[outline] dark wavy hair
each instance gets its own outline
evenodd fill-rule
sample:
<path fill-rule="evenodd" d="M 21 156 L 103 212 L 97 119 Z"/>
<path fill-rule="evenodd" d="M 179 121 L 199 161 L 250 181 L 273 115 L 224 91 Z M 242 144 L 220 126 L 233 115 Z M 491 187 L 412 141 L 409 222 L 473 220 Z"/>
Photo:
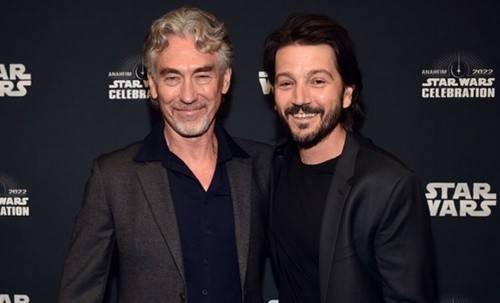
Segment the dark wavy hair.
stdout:
<path fill-rule="evenodd" d="M 359 100 L 360 94 L 363 87 L 362 76 L 358 66 L 354 48 L 354 44 L 345 29 L 327 16 L 320 14 L 297 13 L 292 15 L 284 22 L 282 26 L 267 37 L 264 50 L 264 68 L 268 75 L 270 81 L 274 86 L 275 76 L 275 60 L 276 54 L 279 49 L 293 44 L 304 45 L 315 45 L 326 44 L 332 47 L 335 52 L 338 71 L 344 83 L 349 86 L 354 86 L 351 105 L 347 108 L 343 110 L 340 118 L 341 126 L 348 130 L 352 130 L 359 123 L 363 115 Z"/>

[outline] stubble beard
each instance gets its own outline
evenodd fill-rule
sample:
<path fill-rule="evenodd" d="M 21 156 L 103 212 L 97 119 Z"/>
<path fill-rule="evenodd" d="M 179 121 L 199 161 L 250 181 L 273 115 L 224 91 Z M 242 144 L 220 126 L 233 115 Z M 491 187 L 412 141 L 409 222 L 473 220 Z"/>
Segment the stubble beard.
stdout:
<path fill-rule="evenodd" d="M 173 119 L 167 122 L 173 130 L 181 136 L 188 138 L 192 138 L 201 136 L 206 133 L 215 120 L 215 116 L 212 120 L 209 116 L 207 111 L 200 116 L 200 113 L 197 113 L 198 117 L 189 118 L 181 120 L 179 119 Z M 208 110 L 208 105 L 202 102 L 202 103 L 185 104 L 177 105 L 173 110 L 190 110 L 197 109 Z"/>
<path fill-rule="evenodd" d="M 323 108 L 313 108 L 307 105 L 297 106 L 295 105 L 285 111 L 284 115 L 280 115 L 282 119 L 287 125 L 294 141 L 298 144 L 300 148 L 308 149 L 315 146 L 332 133 L 339 123 L 342 110 L 342 107 L 335 108 L 331 111 L 326 113 Z M 293 131 L 287 119 L 287 117 L 299 112 L 301 110 L 305 113 L 315 113 L 319 114 L 321 120 L 320 124 L 316 129 L 312 129 L 311 131 L 302 133 L 298 131 Z M 311 126 L 309 122 L 305 122 L 303 123 L 298 123 L 297 128 L 301 131 L 308 130 Z"/>

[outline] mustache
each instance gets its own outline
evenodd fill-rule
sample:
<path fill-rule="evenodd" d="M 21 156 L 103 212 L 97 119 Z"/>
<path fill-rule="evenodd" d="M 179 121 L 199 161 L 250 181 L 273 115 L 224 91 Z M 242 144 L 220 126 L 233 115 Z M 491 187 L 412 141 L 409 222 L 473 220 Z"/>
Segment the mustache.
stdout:
<path fill-rule="evenodd" d="M 311 106 L 307 104 L 303 104 L 301 105 L 293 105 L 287 108 L 284 112 L 285 115 L 293 115 L 298 113 L 302 111 L 303 113 L 308 114 L 322 114 L 324 113 L 324 109 L 317 107 L 311 107 Z"/>
<path fill-rule="evenodd" d="M 196 101 L 198 102 L 190 103 L 191 104 L 179 103 L 174 106 L 174 107 L 176 110 L 185 111 L 189 111 L 198 110 L 204 108 L 208 107 L 207 106 L 206 102 Z"/>

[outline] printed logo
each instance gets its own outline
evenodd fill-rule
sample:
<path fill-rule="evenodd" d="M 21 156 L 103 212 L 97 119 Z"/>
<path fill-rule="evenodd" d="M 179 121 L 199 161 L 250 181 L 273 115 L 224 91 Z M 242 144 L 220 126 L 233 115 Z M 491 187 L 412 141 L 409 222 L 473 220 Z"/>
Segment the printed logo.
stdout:
<path fill-rule="evenodd" d="M 467 52 L 452 52 L 441 57 L 434 63 L 432 68 L 422 70 L 422 75 L 424 79 L 422 83 L 421 96 L 425 99 L 488 99 L 495 98 L 495 89 L 494 85 L 495 81 L 494 74 L 494 70 L 486 65 L 474 54 Z"/>
<path fill-rule="evenodd" d="M 126 59 L 117 70 L 119 71 L 113 71 L 108 73 L 109 84 L 108 87 L 108 96 L 109 100 L 146 100 L 150 98 L 149 87 L 147 81 L 147 75 L 140 56 L 135 56 Z"/>
<path fill-rule="evenodd" d="M 465 295 L 457 294 L 449 294 L 441 297 L 438 302 L 441 303 L 471 303 L 474 301 L 468 300 L 470 299 L 464 296 Z"/>
<path fill-rule="evenodd" d="M 491 191 L 491 187 L 489 183 L 474 183 L 470 184 L 466 183 L 440 182 L 427 183 L 426 189 L 427 191 L 425 195 L 427 200 L 431 216 L 438 217 L 452 216 L 453 217 L 487 217 L 491 215 L 492 211 L 492 207 L 496 206 L 497 202 L 497 194 Z"/>
<path fill-rule="evenodd" d="M 0 217 L 28 217 L 30 214 L 28 190 L 19 185 L 17 181 L 10 177 L 4 174 L 0 174 Z"/>
<path fill-rule="evenodd" d="M 24 294 L 16 294 L 12 295 L 6 294 L 0 294 L 0 303 L 26 303 L 30 302 L 30 297 Z"/>
<path fill-rule="evenodd" d="M 273 90 L 273 86 L 272 86 L 270 81 L 269 80 L 268 74 L 264 71 L 259 71 L 258 75 L 259 81 L 262 91 L 263 94 L 265 95 L 269 95 Z"/>
<path fill-rule="evenodd" d="M 13 64 L 0 64 L 0 97 L 22 97 L 27 95 L 27 87 L 31 85 L 31 74 L 27 73 L 25 65 L 18 63 Z"/>

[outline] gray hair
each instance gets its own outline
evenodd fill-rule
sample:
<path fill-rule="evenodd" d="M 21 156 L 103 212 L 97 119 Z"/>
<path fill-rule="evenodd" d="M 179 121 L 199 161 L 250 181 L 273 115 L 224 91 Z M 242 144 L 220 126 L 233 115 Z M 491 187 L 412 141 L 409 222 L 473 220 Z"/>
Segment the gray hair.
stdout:
<path fill-rule="evenodd" d="M 154 64 L 157 54 L 168 46 L 167 36 L 172 35 L 180 37 L 185 37 L 194 36 L 196 47 L 200 52 L 214 54 L 217 56 L 220 64 L 221 72 L 232 65 L 233 47 L 230 41 L 228 32 L 222 21 L 220 21 L 212 14 L 197 8 L 187 7 L 183 7 L 169 12 L 153 22 L 149 33 L 145 40 L 143 47 L 143 63 L 149 73 L 154 77 L 155 71 Z"/>

